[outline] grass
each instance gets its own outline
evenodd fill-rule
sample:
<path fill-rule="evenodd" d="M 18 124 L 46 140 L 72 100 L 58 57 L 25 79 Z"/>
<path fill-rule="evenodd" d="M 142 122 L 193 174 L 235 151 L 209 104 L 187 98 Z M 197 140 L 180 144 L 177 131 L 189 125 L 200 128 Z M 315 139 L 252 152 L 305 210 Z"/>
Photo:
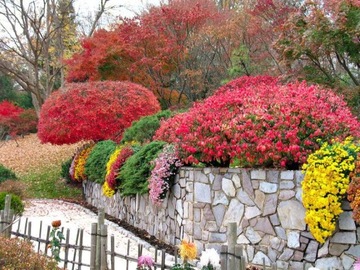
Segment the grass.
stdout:
<path fill-rule="evenodd" d="M 39 172 L 33 173 L 29 173 L 21 177 L 20 180 L 27 184 L 28 186 L 26 193 L 28 198 L 36 198 L 59 199 L 71 199 L 80 200 L 82 197 L 82 189 L 80 184 L 72 184 L 68 183 L 63 179 L 61 178 L 59 166 L 54 167 L 45 168 Z"/>
<path fill-rule="evenodd" d="M 68 183 L 61 177 L 61 167 L 62 163 L 72 157 L 76 150 L 82 143 L 70 145 L 60 145 L 42 144 L 35 133 L 22 138 L 18 138 L 17 141 L 11 140 L 2 143 L 0 149 L 0 163 L 15 173 L 18 179 L 26 185 L 25 196 L 28 198 L 66 199 L 72 199 L 77 200 L 82 199 L 82 189 L 80 184 Z"/>

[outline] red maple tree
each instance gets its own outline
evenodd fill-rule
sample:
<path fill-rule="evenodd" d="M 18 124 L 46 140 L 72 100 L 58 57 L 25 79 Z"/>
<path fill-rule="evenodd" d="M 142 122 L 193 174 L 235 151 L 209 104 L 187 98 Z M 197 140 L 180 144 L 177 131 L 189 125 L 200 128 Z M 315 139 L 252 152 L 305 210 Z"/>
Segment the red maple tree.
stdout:
<path fill-rule="evenodd" d="M 121 140 L 124 129 L 130 126 L 133 120 L 137 120 L 142 116 L 152 114 L 160 110 L 160 106 L 156 98 L 152 92 L 140 85 L 129 82 L 119 82 L 103 81 L 101 82 L 79 83 L 73 83 L 69 84 L 64 88 L 53 93 L 42 106 L 38 128 L 38 136 L 43 143 L 49 142 L 53 144 L 61 144 L 74 143 L 83 140 L 90 140 L 97 141 L 110 139 L 117 142 Z"/>

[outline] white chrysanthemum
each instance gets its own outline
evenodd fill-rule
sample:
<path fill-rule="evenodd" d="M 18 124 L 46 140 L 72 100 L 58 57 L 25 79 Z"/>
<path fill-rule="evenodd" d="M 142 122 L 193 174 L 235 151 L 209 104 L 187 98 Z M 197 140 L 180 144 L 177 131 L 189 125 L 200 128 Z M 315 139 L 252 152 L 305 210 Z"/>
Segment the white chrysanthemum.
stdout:
<path fill-rule="evenodd" d="M 206 250 L 202 252 L 200 259 L 200 267 L 207 266 L 210 264 L 213 266 L 213 269 L 220 269 L 220 257 L 217 251 L 213 248 L 209 249 L 206 249 Z"/>

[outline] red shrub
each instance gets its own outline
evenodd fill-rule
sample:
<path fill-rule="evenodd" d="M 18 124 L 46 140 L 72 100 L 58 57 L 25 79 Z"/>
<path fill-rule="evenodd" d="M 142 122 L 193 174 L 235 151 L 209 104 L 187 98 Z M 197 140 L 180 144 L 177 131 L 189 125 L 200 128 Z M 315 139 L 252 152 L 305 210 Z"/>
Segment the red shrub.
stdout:
<path fill-rule="evenodd" d="M 244 77 L 233 81 L 222 87 L 212 96 L 207 99 L 202 103 L 195 104 L 190 111 L 180 117 L 180 122 L 171 127 L 171 118 L 163 123 L 167 128 L 166 133 L 163 126 L 154 138 L 171 142 L 168 134 L 173 133 L 176 137 L 174 141 L 179 144 L 179 148 L 186 163 L 193 163 L 202 162 L 217 165 L 227 165 L 231 162 L 243 166 L 284 167 L 296 169 L 306 161 L 307 155 L 319 147 L 319 140 L 326 141 L 335 137 L 344 138 L 349 135 L 360 136 L 360 124 L 350 112 L 345 102 L 331 91 L 321 89 L 316 86 L 308 86 L 304 83 L 296 83 L 285 85 L 279 85 L 276 79 L 269 77 Z"/>
<path fill-rule="evenodd" d="M 116 82 L 104 81 L 102 82 L 78 83 L 68 84 L 65 88 L 53 93 L 46 101 L 41 109 L 38 130 L 38 136 L 43 143 L 48 142 L 55 144 L 59 144 L 74 143 L 83 140 L 92 140 L 96 141 L 109 139 L 118 142 L 121 140 L 124 129 L 130 126 L 133 121 L 138 119 L 142 116 L 153 114 L 161 109 L 153 93 L 141 86 L 130 82 Z"/>
<path fill-rule="evenodd" d="M 0 102 L 0 136 L 4 132 L 12 136 L 25 134 L 33 132 L 36 132 L 37 120 L 36 112 L 32 109 L 25 110 L 21 108 L 16 106 L 10 102 L 6 101 Z"/>

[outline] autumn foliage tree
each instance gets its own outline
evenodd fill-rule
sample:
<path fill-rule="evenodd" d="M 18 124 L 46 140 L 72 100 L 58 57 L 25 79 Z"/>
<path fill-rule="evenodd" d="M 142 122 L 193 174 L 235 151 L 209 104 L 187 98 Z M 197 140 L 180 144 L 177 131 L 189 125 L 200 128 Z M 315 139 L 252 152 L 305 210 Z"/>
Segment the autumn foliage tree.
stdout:
<path fill-rule="evenodd" d="M 23 135 L 32 132 L 36 132 L 37 120 L 36 112 L 32 109 L 28 109 L 26 110 L 20 107 L 19 107 L 8 101 L 4 101 L 0 103 L 0 139 L 4 139 L 4 136 L 9 135 L 13 137 L 17 135 Z"/>
<path fill-rule="evenodd" d="M 231 82 L 218 89 L 216 93 L 202 102 L 196 103 L 189 111 L 177 117 L 166 120 L 155 135 L 155 139 L 178 143 L 180 154 L 187 164 L 202 162 L 208 164 L 226 166 L 230 163 L 244 167 L 280 167 L 292 169 L 296 169 L 306 161 L 307 155 L 319 147 L 320 141 L 328 141 L 337 137 L 342 139 L 349 135 L 360 136 L 360 123 L 351 113 L 343 100 L 332 92 L 316 86 L 308 86 L 304 83 L 294 83 L 282 85 L 273 77 L 260 76 L 262 77 L 242 77 Z"/>
<path fill-rule="evenodd" d="M 93 37 L 83 41 L 83 51 L 73 56 L 69 62 L 69 71 L 67 80 L 71 82 L 102 80 L 129 80 L 143 85 L 154 91 L 165 107 L 183 102 L 187 99 L 191 101 L 205 97 L 220 85 L 221 80 L 226 76 L 230 61 L 230 56 L 233 44 L 236 40 L 232 39 L 231 31 L 226 26 L 229 19 L 228 13 L 224 11 L 219 11 L 213 0 L 187 0 L 183 1 L 175 0 L 160 6 L 151 8 L 140 16 L 133 19 L 125 19 L 110 31 L 101 30 L 95 33 Z"/>
<path fill-rule="evenodd" d="M 59 144 L 74 143 L 83 140 L 90 140 L 97 141 L 109 139 L 120 143 L 125 128 L 129 127 L 134 120 L 138 120 L 142 116 L 153 114 L 159 110 L 160 106 L 156 98 L 152 92 L 140 85 L 128 82 L 119 82 L 103 81 L 101 82 L 79 83 L 72 83 L 52 94 L 42 107 L 40 117 L 38 128 L 38 136 L 43 143 L 49 142 L 53 144 Z"/>

